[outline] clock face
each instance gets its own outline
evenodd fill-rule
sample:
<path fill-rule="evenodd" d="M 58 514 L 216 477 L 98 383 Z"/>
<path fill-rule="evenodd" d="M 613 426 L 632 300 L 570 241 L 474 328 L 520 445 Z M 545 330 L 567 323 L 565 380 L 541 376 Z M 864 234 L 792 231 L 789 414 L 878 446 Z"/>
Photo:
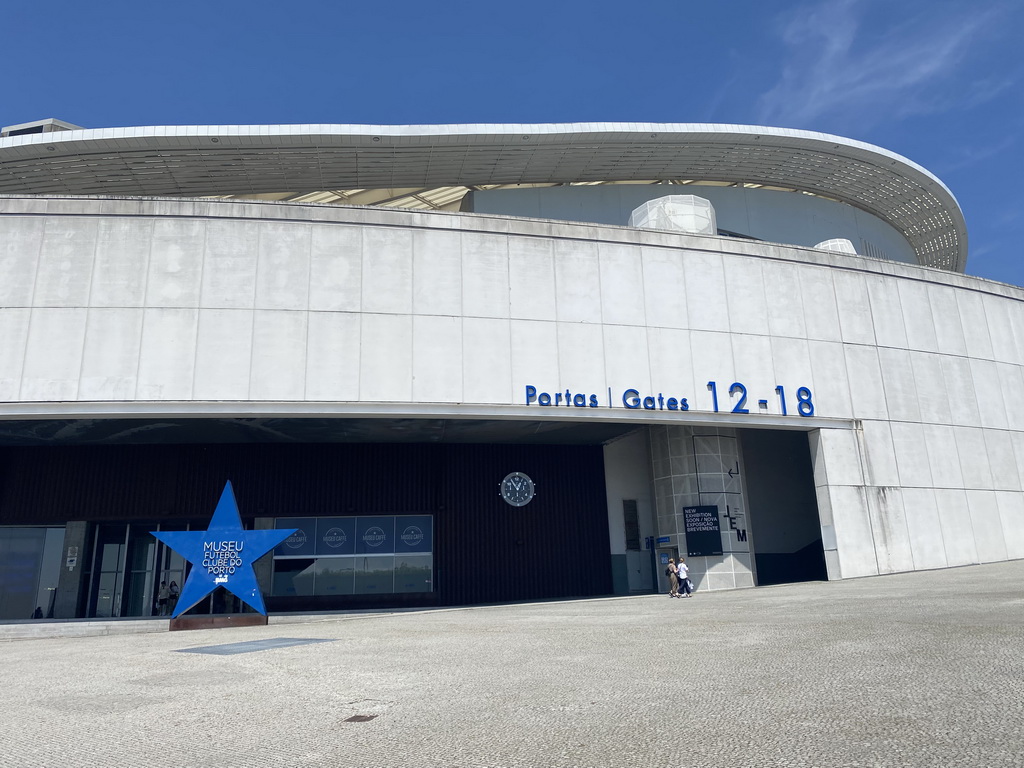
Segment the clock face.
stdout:
<path fill-rule="evenodd" d="M 530 502 L 535 494 L 535 486 L 531 478 L 520 472 L 513 472 L 506 476 L 500 483 L 500 493 L 503 499 L 512 506 L 521 507 Z"/>

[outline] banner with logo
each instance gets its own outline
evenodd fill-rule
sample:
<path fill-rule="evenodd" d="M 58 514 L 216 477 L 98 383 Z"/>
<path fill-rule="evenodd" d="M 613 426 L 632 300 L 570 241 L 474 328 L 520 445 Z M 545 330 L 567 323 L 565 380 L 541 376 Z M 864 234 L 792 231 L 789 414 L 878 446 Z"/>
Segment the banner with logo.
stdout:
<path fill-rule="evenodd" d="M 316 523 L 316 539 L 315 556 L 350 555 L 355 553 L 356 531 L 356 517 L 338 517 L 336 518 L 317 518 Z"/>

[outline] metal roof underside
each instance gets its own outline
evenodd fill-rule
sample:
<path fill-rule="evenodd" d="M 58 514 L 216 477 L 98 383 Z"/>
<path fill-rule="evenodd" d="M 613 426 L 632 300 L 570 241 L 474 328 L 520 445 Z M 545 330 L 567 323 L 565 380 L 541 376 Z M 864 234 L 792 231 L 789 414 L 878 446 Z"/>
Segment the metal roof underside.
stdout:
<path fill-rule="evenodd" d="M 905 235 L 923 265 L 963 272 L 966 263 L 967 239 L 965 222 L 955 198 L 937 177 L 905 158 L 871 145 L 825 134 L 752 126 L 689 124 L 572 124 L 564 125 L 353 126 L 343 125 L 146 127 L 65 131 L 0 139 L 0 194 L 259 197 L 265 199 L 452 209 L 468 189 L 496 186 L 650 181 L 716 182 L 790 189 L 845 202 L 883 219 Z"/>

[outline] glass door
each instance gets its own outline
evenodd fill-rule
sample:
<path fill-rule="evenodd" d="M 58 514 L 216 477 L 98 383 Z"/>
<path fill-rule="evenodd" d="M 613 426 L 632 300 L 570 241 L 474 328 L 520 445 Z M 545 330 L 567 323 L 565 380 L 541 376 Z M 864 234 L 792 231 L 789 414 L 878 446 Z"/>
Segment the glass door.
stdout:
<path fill-rule="evenodd" d="M 92 572 L 92 587 L 90 591 L 90 605 L 89 616 L 100 618 L 112 618 L 122 616 L 121 606 L 124 582 L 125 556 L 127 545 L 128 527 L 123 524 L 97 526 L 94 545 L 94 560 Z"/>

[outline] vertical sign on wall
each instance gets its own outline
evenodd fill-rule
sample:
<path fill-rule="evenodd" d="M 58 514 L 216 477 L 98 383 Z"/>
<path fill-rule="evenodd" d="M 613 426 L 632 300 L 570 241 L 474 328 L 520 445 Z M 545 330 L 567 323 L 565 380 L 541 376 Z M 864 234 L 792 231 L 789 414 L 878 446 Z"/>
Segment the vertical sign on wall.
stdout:
<path fill-rule="evenodd" d="M 723 552 L 718 511 L 718 505 L 703 505 L 683 508 L 687 553 L 687 557 L 710 556 L 721 556 Z"/>

